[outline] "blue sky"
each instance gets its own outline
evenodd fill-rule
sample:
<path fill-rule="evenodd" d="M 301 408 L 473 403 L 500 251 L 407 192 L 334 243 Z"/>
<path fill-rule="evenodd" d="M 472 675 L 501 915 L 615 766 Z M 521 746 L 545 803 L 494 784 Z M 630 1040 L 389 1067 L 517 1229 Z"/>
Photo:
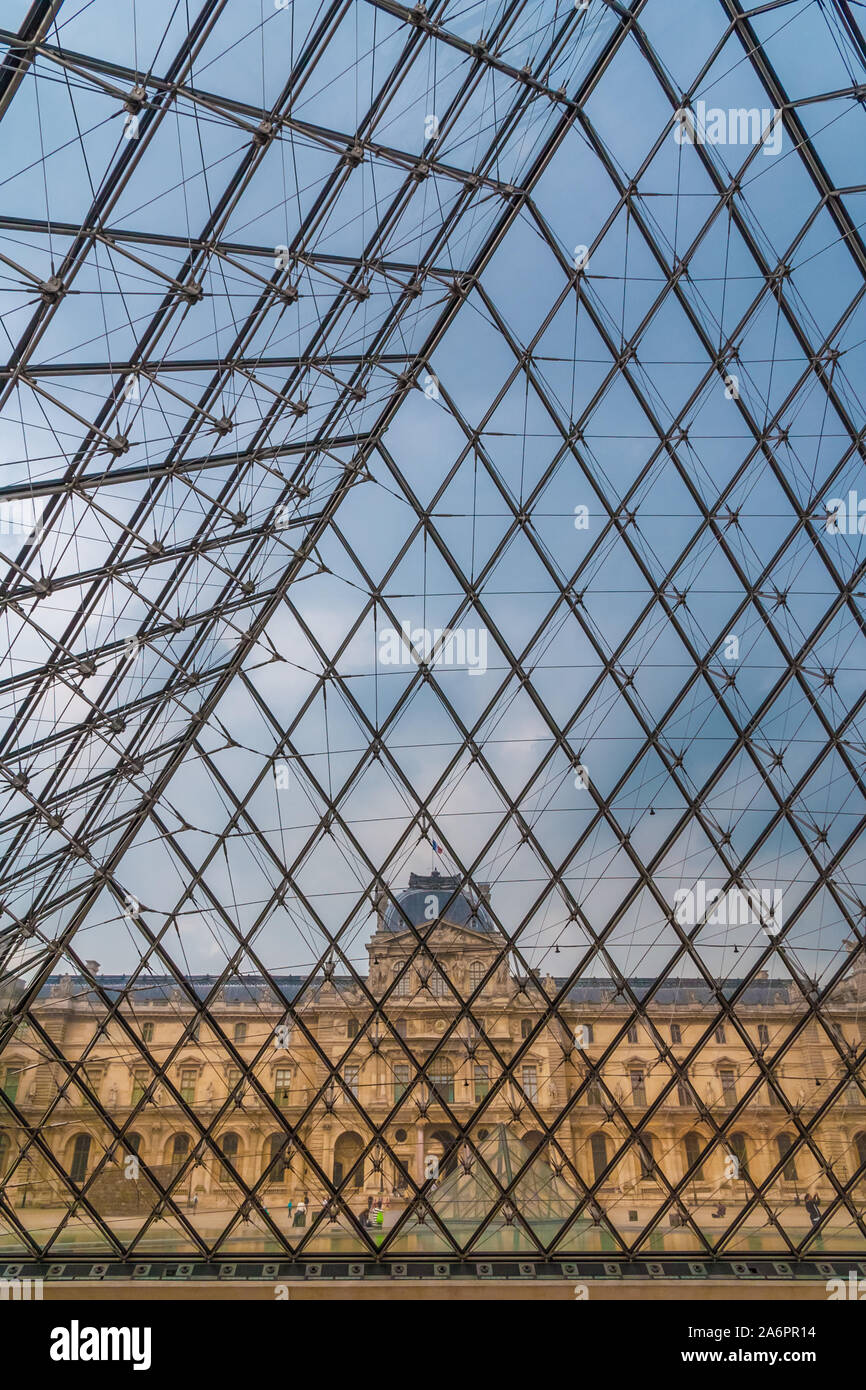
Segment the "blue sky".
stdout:
<path fill-rule="evenodd" d="M 730 765 L 706 789 L 704 809 L 753 886 L 783 888 L 787 917 L 863 817 L 861 716 L 846 717 L 863 690 L 863 635 L 851 602 L 823 622 L 839 586 L 862 562 L 861 535 L 833 535 L 796 517 L 863 486 L 862 461 L 864 318 L 862 274 L 785 130 L 779 155 L 718 145 L 702 152 L 673 140 L 670 89 L 725 109 L 771 104 L 718 2 L 649 0 L 639 21 L 661 65 L 656 75 L 635 41 L 625 40 L 448 327 L 417 375 L 437 378 L 438 399 L 410 389 L 286 600 L 278 604 L 199 741 L 213 762 L 189 754 L 174 775 L 158 813 L 187 856 L 183 861 L 148 822 L 124 854 L 115 875 L 185 969 L 220 971 L 238 944 L 215 904 L 246 934 L 271 970 L 308 969 L 325 942 L 310 906 L 360 965 L 371 926 L 368 858 L 396 888 L 432 863 L 429 841 L 405 828 L 435 783 L 433 833 L 493 888 L 492 906 L 510 930 L 530 914 L 519 943 L 526 963 L 564 976 L 589 942 L 514 816 L 495 834 L 510 797 L 598 933 L 639 879 L 628 842 L 670 904 L 678 886 L 724 880 L 721 858 L 694 815 L 663 853 L 664 841 L 729 749 Z M 68 793 L 67 825 L 89 827 L 96 859 L 112 853 L 125 815 L 280 578 L 296 533 L 263 537 L 250 568 L 250 603 L 151 642 L 125 667 L 117 646 L 148 628 L 152 604 L 187 620 L 225 598 L 227 576 L 250 542 L 232 539 L 233 511 L 261 529 L 273 513 L 298 454 L 249 466 L 233 491 L 231 463 L 164 484 L 147 518 L 138 521 L 147 481 L 99 488 L 100 513 L 69 496 L 27 571 L 57 580 L 91 570 L 97 577 L 27 602 L 34 624 L 6 615 L 6 721 L 21 711 L 28 674 L 61 644 L 80 660 L 103 649 L 93 677 L 53 680 L 17 728 L 5 761 L 28 768 L 33 796 Z M 283 447 L 375 427 L 405 363 L 416 361 L 451 291 L 454 273 L 468 271 L 505 206 L 493 182 L 523 187 L 562 107 L 539 95 L 514 125 L 465 217 L 436 239 L 464 191 L 459 180 L 434 172 L 393 219 L 377 254 L 409 268 L 432 256 L 437 271 L 393 327 L 387 318 L 412 271 L 368 272 L 369 298 L 339 299 L 334 257 L 361 255 L 406 174 L 395 153 L 422 157 L 426 115 L 442 113 L 437 160 L 470 171 L 518 98 L 515 81 L 489 69 L 453 122 L 446 116 L 472 63 L 460 48 L 429 43 L 366 134 L 377 142 L 302 242 L 320 261 L 298 267 L 299 299 L 265 311 L 243 350 L 252 363 L 316 349 L 332 366 L 292 380 L 307 413 L 281 416 L 267 443 Z M 0 214 L 81 225 L 109 170 L 127 155 L 121 101 L 84 74 L 41 59 L 4 116 Z M 181 98 L 147 140 L 106 227 L 197 238 L 251 139 L 227 113 Z M 33 364 L 125 363 L 162 301 L 185 248 L 121 243 L 148 266 L 101 242 L 92 248 L 30 357 Z M 290 369 L 262 364 L 250 375 L 193 368 L 155 374 L 110 426 L 130 441 L 122 457 L 96 451 L 84 471 L 159 465 L 200 399 L 234 425 L 226 439 L 200 420 L 188 455 L 231 454 L 261 440 L 262 421 Z M 191 85 L 250 107 L 271 107 L 322 9 L 299 0 L 284 10 L 229 1 L 192 68 Z M 0 453 L 5 485 L 63 477 L 87 431 L 118 375 L 84 373 L 19 384 L 1 398 Z M 291 105 L 292 120 L 352 137 L 411 37 L 402 21 L 357 0 Z M 285 128 L 221 225 L 222 240 L 261 248 L 293 245 L 338 161 L 321 137 Z M 188 25 L 184 5 L 95 3 L 65 7 L 47 42 L 157 76 L 165 70 Z M 273 266 L 265 255 L 240 253 L 203 264 L 204 299 L 176 315 L 151 348 L 160 363 L 224 359 Z M 862 66 L 817 4 L 786 4 L 754 18 L 758 38 L 794 103 L 863 81 Z M 439 670 L 435 679 L 474 736 L 499 784 L 464 752 L 461 728 L 413 670 L 377 668 L 373 588 L 399 624 L 487 628 L 490 656 L 485 676 Z M 72 238 L 0 226 L 6 356 L 33 315 L 34 283 L 62 261 Z M 132 708 L 120 739 L 89 733 L 61 767 L 57 735 L 78 724 L 108 680 L 118 709 L 165 686 L 182 645 L 196 642 L 199 682 L 152 724 Z M 796 108 L 836 189 L 862 183 L 863 107 L 845 97 Z M 618 969 L 642 977 L 665 968 L 677 942 L 658 902 L 643 890 L 620 918 L 607 944 Z M 141 938 L 107 889 L 93 904 L 73 946 L 114 973 L 135 965 Z M 848 928 L 832 895 L 820 889 L 788 939 L 807 974 L 836 969 Z M 573 94 L 617 25 L 612 10 L 594 0 L 544 80 Z M 144 552 L 123 528 L 168 547 L 221 536 L 217 564 L 199 555 L 169 591 L 172 564 L 154 562 L 121 580 L 100 574 L 110 554 Z M 78 864 L 53 885 L 42 867 L 13 880 L 8 899 L 17 915 L 68 888 L 40 928 L 52 940 L 91 880 Z M 508 65 L 536 65 L 570 10 L 541 2 L 527 9 L 498 52 Z M 760 931 L 704 928 L 696 948 L 715 977 L 740 976 L 768 943 Z M 93 818 L 94 793 L 78 784 L 115 761 L 139 732 L 151 762 L 137 786 L 119 782 Z M 323 507 L 355 452 L 349 444 L 312 455 L 300 516 Z M 443 7 L 442 27 L 471 43 L 495 31 L 503 6 L 489 3 Z M 2 818 L 20 870 L 62 836 L 43 827 L 21 850 L 13 817 L 31 804 L 11 791 Z M 720 688 L 728 633 L 741 643 L 725 715 L 701 675 L 677 703 L 699 656 Z M 412 681 L 418 688 L 384 736 L 397 767 L 365 758 L 371 734 Z M 753 725 L 751 754 L 734 746 L 806 639 L 824 624 L 808 655 Z M 359 369 L 366 397 L 347 402 L 338 389 L 384 332 L 391 362 Z M 225 853 L 213 844 L 236 809 L 213 769 L 246 805 L 272 856 L 240 821 Z M 795 793 L 790 815 L 751 848 L 837 728 L 843 741 Z M 852 902 L 864 893 L 859 839 L 838 865 L 838 889 Z M 269 772 L 280 731 L 304 761 L 281 792 Z M 736 334 L 739 410 L 709 355 Z M 765 286 L 757 255 L 788 266 L 784 298 L 800 337 Z M 835 350 L 835 408 L 807 360 L 829 340 Z M 746 164 L 733 214 L 720 203 L 702 153 L 726 184 Z M 702 520 L 700 507 L 739 518 L 725 533 L 735 566 Z M 674 704 L 659 738 L 679 764 L 679 784 L 644 734 Z M 652 233 L 665 266 L 690 253 L 680 300 L 644 233 Z M 322 789 L 336 796 L 349 833 L 321 828 Z M 576 245 L 592 248 L 579 306 L 569 274 Z M 652 594 L 664 579 L 667 595 L 687 594 L 674 627 Z M 756 451 L 747 417 L 787 437 Z M 665 429 L 686 431 L 671 457 L 637 394 Z M 863 192 L 837 200 L 855 228 L 863 225 Z M 578 760 L 612 812 L 573 785 Z M 609 517 L 623 505 L 636 517 L 627 545 Z M 346 687 L 318 685 L 324 660 L 334 661 Z M 292 873 L 285 906 L 273 903 L 282 865 Z M 580 618 L 558 593 L 576 575 Z M 26 7 L 5 3 L 1 24 L 16 29 Z M 613 364 L 625 344 L 636 348 L 628 376 Z M 520 656 L 532 691 L 507 676 Z M 589 530 L 574 529 L 576 506 L 589 507 Z M 190 865 L 203 869 L 203 886 L 189 895 Z M 558 748 L 544 709 L 569 740 Z M 630 211 L 620 192 L 637 180 Z"/>

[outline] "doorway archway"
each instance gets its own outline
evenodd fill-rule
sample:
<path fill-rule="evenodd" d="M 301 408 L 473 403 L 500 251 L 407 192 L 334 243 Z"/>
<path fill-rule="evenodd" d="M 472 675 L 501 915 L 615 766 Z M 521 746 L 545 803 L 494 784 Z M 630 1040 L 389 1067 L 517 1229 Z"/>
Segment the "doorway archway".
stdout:
<path fill-rule="evenodd" d="M 447 1176 L 457 1169 L 458 1146 L 455 1138 L 448 1130 L 436 1130 L 430 1136 L 430 1152 L 434 1153 L 439 1159 L 439 1170 L 440 1178 Z"/>
<path fill-rule="evenodd" d="M 359 1162 L 364 1147 L 360 1135 L 350 1131 L 340 1135 L 335 1143 L 333 1169 L 333 1181 L 338 1187 L 350 1173 L 349 1186 L 356 1189 L 363 1187 L 364 1179 L 363 1162 Z"/>

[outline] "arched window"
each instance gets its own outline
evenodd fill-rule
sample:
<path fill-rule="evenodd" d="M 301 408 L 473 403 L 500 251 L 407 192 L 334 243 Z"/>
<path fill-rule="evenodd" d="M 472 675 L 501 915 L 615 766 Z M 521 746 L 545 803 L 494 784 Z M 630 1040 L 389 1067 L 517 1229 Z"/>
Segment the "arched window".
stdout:
<path fill-rule="evenodd" d="M 233 1039 L 235 1044 L 241 1044 L 245 1043 L 247 1035 L 247 1024 L 243 1022 L 238 1022 L 234 1027 Z"/>
<path fill-rule="evenodd" d="M 409 973 L 408 971 L 396 980 L 394 990 L 395 997 L 406 997 L 409 993 Z M 394 967 L 395 976 L 403 967 L 399 964 Z"/>
<path fill-rule="evenodd" d="M 470 965 L 469 977 L 470 987 L 473 991 L 479 987 L 485 974 L 485 968 L 483 962 L 479 961 L 473 961 Z"/>
<path fill-rule="evenodd" d="M 453 1103 L 454 1097 L 454 1072 L 452 1064 L 447 1059 L 439 1058 L 431 1064 L 430 1075 L 430 1084 L 435 1094 L 446 1103 Z"/>
<path fill-rule="evenodd" d="M 608 1148 L 606 1136 L 600 1132 L 596 1132 L 591 1137 L 590 1143 L 593 1172 L 593 1180 L 598 1182 L 608 1163 Z"/>
<path fill-rule="evenodd" d="M 531 1029 L 531 1021 L 524 1017 L 521 1021 L 521 1038 L 524 1039 L 530 1036 Z"/>
<path fill-rule="evenodd" d="M 287 1135 L 275 1132 L 270 1135 L 266 1144 L 264 1170 L 270 1183 L 279 1183 L 285 1181 L 285 1175 L 289 1167 L 287 1148 L 290 1141 Z"/>
<path fill-rule="evenodd" d="M 136 1132 L 132 1132 L 127 1135 L 125 1139 L 125 1148 L 127 1153 L 138 1155 L 140 1152 L 142 1141 L 142 1137 L 140 1133 Z"/>
<path fill-rule="evenodd" d="M 11 1141 L 8 1134 L 4 1132 L 0 1132 L 0 1179 L 4 1175 L 6 1168 L 11 1146 Z"/>
<path fill-rule="evenodd" d="M 737 1159 L 739 1167 L 738 1177 L 743 1179 L 748 1177 L 748 1161 L 746 1137 L 744 1133 L 738 1132 L 730 1136 L 730 1153 Z"/>
<path fill-rule="evenodd" d="M 684 1144 L 686 1159 L 686 1170 L 692 1169 L 693 1165 L 698 1165 L 692 1174 L 692 1181 L 702 1181 L 704 1176 L 702 1166 L 699 1161 L 703 1146 L 699 1135 L 693 1131 L 685 1135 Z"/>
<path fill-rule="evenodd" d="M 170 1162 L 174 1170 L 178 1170 L 182 1165 L 187 1156 L 189 1150 L 190 1140 L 189 1135 L 185 1133 L 178 1133 L 173 1136 Z"/>
<path fill-rule="evenodd" d="M 236 1133 L 229 1131 L 221 1136 L 218 1142 L 223 1155 L 236 1169 L 239 1149 L 239 1138 Z M 221 1168 L 221 1182 L 233 1181 L 233 1176 L 227 1165 L 223 1164 Z"/>
<path fill-rule="evenodd" d="M 653 1169 L 654 1137 L 648 1133 L 643 1133 L 638 1140 L 638 1151 L 640 1166 L 640 1176 L 642 1180 L 650 1180 L 653 1176 Z"/>
<path fill-rule="evenodd" d="M 70 1171 L 70 1179 L 77 1184 L 82 1184 L 86 1177 L 91 1141 L 90 1135 L 82 1133 L 77 1135 L 74 1141 Z"/>
<path fill-rule="evenodd" d="M 794 1142 L 793 1136 L 784 1133 L 777 1136 L 776 1143 L 780 1160 L 785 1160 L 782 1175 L 786 1181 L 793 1182 L 797 1181 L 797 1173 L 795 1160 L 791 1153 Z"/>

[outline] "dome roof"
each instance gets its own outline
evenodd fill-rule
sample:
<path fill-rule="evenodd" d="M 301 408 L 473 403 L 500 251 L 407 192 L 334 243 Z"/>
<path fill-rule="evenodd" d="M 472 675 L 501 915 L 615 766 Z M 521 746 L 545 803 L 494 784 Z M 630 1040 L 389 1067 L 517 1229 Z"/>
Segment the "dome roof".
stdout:
<path fill-rule="evenodd" d="M 391 903 L 387 909 L 384 919 L 384 930 L 396 933 L 410 930 L 403 914 L 419 929 L 440 918 L 452 924 L 480 932 L 495 933 L 496 928 L 481 899 L 474 899 L 466 889 L 460 890 L 462 880 L 458 877 L 445 877 L 434 870 L 430 876 L 411 874 L 409 888 L 396 896 L 403 913 Z M 482 891 L 488 889 L 486 884 L 480 886 Z"/>

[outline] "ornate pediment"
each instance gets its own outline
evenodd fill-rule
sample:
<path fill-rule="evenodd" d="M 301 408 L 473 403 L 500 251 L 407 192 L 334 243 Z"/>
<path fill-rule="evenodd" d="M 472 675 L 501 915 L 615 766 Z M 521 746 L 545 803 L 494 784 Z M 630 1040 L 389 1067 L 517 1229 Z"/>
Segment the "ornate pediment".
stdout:
<path fill-rule="evenodd" d="M 490 932 L 474 931 L 468 928 L 455 925 L 446 921 L 438 923 L 426 932 L 418 929 L 425 942 L 434 952 L 450 948 L 470 948 L 491 956 L 501 949 L 501 940 L 498 935 L 494 937 Z M 399 933 L 392 932 L 387 935 L 396 943 L 413 945 L 417 943 L 416 935 L 407 928 L 405 932 Z M 380 950 L 383 944 L 380 938 L 375 949 Z"/>

